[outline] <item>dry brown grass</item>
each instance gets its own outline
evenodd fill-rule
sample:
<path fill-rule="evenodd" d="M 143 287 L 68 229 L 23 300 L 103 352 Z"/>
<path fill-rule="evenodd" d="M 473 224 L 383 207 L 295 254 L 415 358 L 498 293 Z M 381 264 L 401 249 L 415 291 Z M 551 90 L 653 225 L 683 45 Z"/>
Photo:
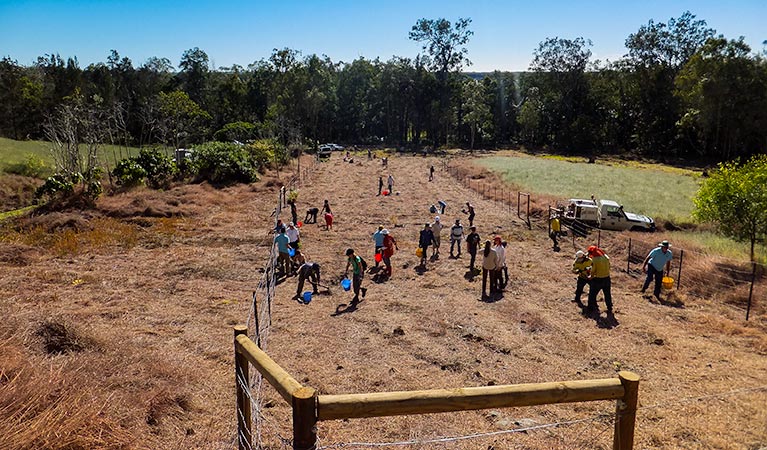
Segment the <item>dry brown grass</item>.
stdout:
<path fill-rule="evenodd" d="M 573 284 L 569 271 L 571 252 L 551 253 L 544 221 L 534 219 L 532 231 L 498 202 L 489 201 L 449 177 L 437 159 L 392 155 L 388 169 L 362 158 L 349 165 L 336 156 L 313 171 L 310 184 L 299 188 L 299 214 L 329 198 L 336 217 L 333 232 L 311 224 L 302 227 L 302 240 L 309 259 L 322 263 L 324 281 L 335 287 L 344 270 L 343 250 L 351 245 L 372 262 L 372 232 L 379 223 L 390 228 L 399 242 L 392 280 L 379 284 L 367 279 L 368 295 L 357 310 L 344 312 L 351 296 L 338 287 L 303 306 L 292 300 L 295 279 L 278 285 L 267 352 L 300 382 L 330 394 L 614 377 L 617 370 L 633 370 L 642 376 L 636 448 L 670 449 L 685 448 L 755 449 L 767 444 L 767 399 L 764 391 L 691 399 L 767 384 L 767 360 L 764 356 L 764 316 L 749 324 L 721 302 L 679 294 L 680 306 L 650 303 L 639 295 L 640 282 L 619 270 L 626 257 L 625 238 L 605 238 L 603 245 L 614 260 L 614 289 L 617 324 L 584 318 L 571 300 Z M 11 448 L 26 448 L 26 442 L 41 442 L 36 448 L 62 448 L 42 439 L 50 429 L 79 429 L 92 438 L 101 428 L 104 443 L 81 448 L 232 448 L 235 424 L 231 326 L 244 322 L 268 251 L 270 217 L 280 184 L 272 173 L 255 185 L 216 189 L 206 185 L 177 186 L 165 192 L 143 190 L 106 197 L 89 214 L 49 215 L 27 244 L 17 229 L 6 229 L 0 248 L 0 313 L 18 339 L 13 343 L 19 365 L 55 367 L 75 396 L 99 414 L 79 416 L 78 423 L 36 429 Z M 609 449 L 612 435 L 611 417 L 614 403 L 597 403 L 320 423 L 321 443 L 406 440 L 495 431 L 527 425 L 595 418 L 587 422 L 557 428 L 448 443 L 404 446 L 413 449 Z M 439 199 L 447 200 L 446 225 L 461 217 L 460 206 L 470 200 L 477 208 L 476 222 L 483 237 L 498 233 L 509 241 L 510 287 L 497 303 L 480 302 L 478 282 L 464 279 L 468 258 L 448 259 L 445 251 L 422 272 L 414 271 L 416 238 L 425 221 L 434 220 L 427 207 Z M 261 422 L 265 448 L 284 448 L 278 436 L 290 437 L 290 409 L 268 385 L 262 393 L 267 404 Z M 104 216 L 136 231 L 135 245 L 97 244 L 108 239 L 80 241 Z M 64 326 L 63 340 L 83 343 L 80 351 L 48 356 L 36 331 L 50 318 Z M 41 242 L 66 229 L 78 236 L 78 251 L 59 257 Z M 394 173 L 397 196 L 376 197 L 378 175 Z M 33 383 L 26 392 L 42 391 L 48 381 L 24 371 L 18 382 Z M 11 394 L 16 409 L 35 404 L 23 390 Z M 549 200 L 532 196 L 537 209 L 544 212 Z M 428 166 L 438 167 L 436 181 L 427 182 Z"/>

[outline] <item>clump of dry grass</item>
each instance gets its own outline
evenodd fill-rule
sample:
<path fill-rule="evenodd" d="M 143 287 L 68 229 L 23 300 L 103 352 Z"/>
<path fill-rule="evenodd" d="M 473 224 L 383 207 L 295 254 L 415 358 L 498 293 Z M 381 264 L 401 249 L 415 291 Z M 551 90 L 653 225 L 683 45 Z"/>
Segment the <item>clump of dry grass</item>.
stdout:
<path fill-rule="evenodd" d="M 51 450 L 73 450 L 98 448 L 105 449 L 125 449 L 133 440 L 133 436 L 113 419 L 104 414 L 105 399 L 94 396 L 77 381 L 78 367 L 68 367 L 66 363 L 57 365 L 27 355 L 18 339 L 6 336 L 0 342 L 0 358 L 3 362 L 0 373 L 0 425 L 1 447 L 11 449 L 33 448 Z"/>
<path fill-rule="evenodd" d="M 75 255 L 91 251 L 99 252 L 108 251 L 116 247 L 126 249 L 134 247 L 139 242 L 139 235 L 136 226 L 116 219 L 108 218 L 95 218 L 89 221 L 78 221 L 76 225 L 68 225 L 62 226 L 57 222 L 47 227 L 39 223 L 30 227 L 21 226 L 16 229 L 7 227 L 0 236 L 0 240 L 48 250 L 58 256 L 64 256 Z"/>

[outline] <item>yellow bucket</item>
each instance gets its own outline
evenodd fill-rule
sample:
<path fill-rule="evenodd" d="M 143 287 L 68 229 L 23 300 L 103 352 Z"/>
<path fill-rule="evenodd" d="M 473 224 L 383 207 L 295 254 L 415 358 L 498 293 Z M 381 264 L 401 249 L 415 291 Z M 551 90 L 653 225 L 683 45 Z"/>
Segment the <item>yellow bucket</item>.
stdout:
<path fill-rule="evenodd" d="M 662 287 L 667 290 L 669 290 L 673 289 L 674 283 L 674 279 L 670 277 L 663 277 L 662 280 Z"/>
<path fill-rule="evenodd" d="M 423 256 L 423 249 L 420 247 L 419 246 L 416 250 L 416 256 L 420 258 L 421 257 Z"/>

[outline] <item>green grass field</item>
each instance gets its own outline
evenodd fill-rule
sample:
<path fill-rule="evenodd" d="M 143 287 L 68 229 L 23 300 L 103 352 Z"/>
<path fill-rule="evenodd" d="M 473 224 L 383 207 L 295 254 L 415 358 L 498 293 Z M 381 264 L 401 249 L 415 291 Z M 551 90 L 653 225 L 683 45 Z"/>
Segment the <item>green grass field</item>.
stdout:
<path fill-rule="evenodd" d="M 599 198 L 615 200 L 624 205 L 626 211 L 650 215 L 659 223 L 669 220 L 675 223 L 692 223 L 693 198 L 699 187 L 699 176 L 693 171 L 666 166 L 631 162 L 587 164 L 580 158 L 535 157 L 527 156 L 512 157 L 496 156 L 478 159 L 478 163 L 489 170 L 502 174 L 504 180 L 518 185 L 524 189 L 560 197 L 564 200 L 568 198 L 589 198 L 592 194 Z M 664 232 L 664 238 L 686 242 L 705 248 L 709 252 L 740 260 L 749 260 L 749 244 L 737 242 L 712 232 L 689 231 Z M 756 251 L 758 262 L 767 262 L 766 246 L 758 245 Z"/>
<path fill-rule="evenodd" d="M 530 191 L 562 197 L 563 200 L 570 198 L 588 198 L 592 195 L 598 198 L 615 200 L 624 206 L 626 211 L 644 214 L 659 220 L 670 220 L 676 222 L 691 222 L 693 205 L 692 200 L 699 186 L 698 179 L 694 172 L 657 166 L 633 164 L 620 165 L 610 164 L 588 164 L 584 162 L 573 162 L 556 158 L 526 157 L 497 157 L 480 158 L 479 164 L 502 175 L 505 181 L 514 183 Z"/>
<path fill-rule="evenodd" d="M 22 163 L 27 160 L 29 155 L 33 155 L 40 158 L 49 166 L 53 166 L 53 158 L 50 150 L 51 146 L 49 142 L 43 141 L 20 141 L 4 138 L 0 138 L 0 171 L 9 166 Z M 102 163 L 106 163 L 110 169 L 114 167 L 116 161 L 138 154 L 139 149 L 134 147 L 123 147 L 110 145 L 105 145 L 102 149 L 101 158 Z"/>

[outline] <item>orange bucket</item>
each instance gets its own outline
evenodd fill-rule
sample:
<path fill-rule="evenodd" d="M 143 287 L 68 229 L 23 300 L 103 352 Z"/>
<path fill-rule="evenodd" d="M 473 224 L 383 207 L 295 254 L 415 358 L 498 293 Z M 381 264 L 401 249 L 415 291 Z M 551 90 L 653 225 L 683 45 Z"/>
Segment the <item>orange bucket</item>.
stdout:
<path fill-rule="evenodd" d="M 673 289 L 674 283 L 675 280 L 672 278 L 667 276 L 662 278 L 662 287 L 667 290 L 669 290 Z"/>

